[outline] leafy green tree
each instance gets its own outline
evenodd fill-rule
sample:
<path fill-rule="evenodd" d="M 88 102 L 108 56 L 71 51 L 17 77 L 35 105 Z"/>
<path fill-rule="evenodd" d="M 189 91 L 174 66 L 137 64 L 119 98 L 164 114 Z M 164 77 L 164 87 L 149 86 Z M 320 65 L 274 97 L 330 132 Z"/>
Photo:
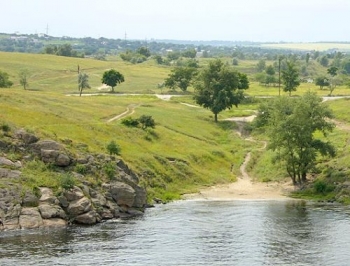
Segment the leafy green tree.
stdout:
<path fill-rule="evenodd" d="M 307 53 L 305 57 L 306 64 L 308 64 L 310 59 L 310 53 Z"/>
<path fill-rule="evenodd" d="M 282 70 L 281 75 L 282 82 L 284 91 L 289 93 L 289 96 L 291 96 L 291 92 L 294 91 L 296 91 L 296 88 L 300 85 L 299 74 L 299 73 L 294 63 L 290 61 L 288 61 L 286 67 L 286 69 Z"/>
<path fill-rule="evenodd" d="M 155 55 L 154 58 L 158 65 L 159 64 L 163 64 L 164 62 L 164 61 L 161 55 Z"/>
<path fill-rule="evenodd" d="M 328 119 L 332 117 L 331 111 L 327 106 L 322 104 L 322 100 L 314 93 L 310 92 L 299 98 L 295 99 L 288 97 L 277 97 L 272 104 L 262 106 L 257 119 L 259 126 L 266 126 L 270 142 L 269 141 L 269 148 L 276 152 L 272 162 L 282 162 L 288 174 L 295 185 L 301 185 L 306 182 L 307 174 L 314 170 L 318 154 L 325 156 L 335 156 L 335 149 L 330 143 L 316 138 L 315 132 L 321 132 L 325 136 L 335 127 Z"/>
<path fill-rule="evenodd" d="M 14 83 L 9 80 L 9 76 L 8 73 L 1 71 L 0 72 L 0 88 L 7 88 L 12 86 L 13 84 Z"/>
<path fill-rule="evenodd" d="M 186 51 L 182 52 L 182 56 L 188 58 L 195 58 L 197 53 L 198 52 L 194 49 L 187 49 Z"/>
<path fill-rule="evenodd" d="M 334 79 L 334 78 L 337 74 L 338 68 L 334 66 L 331 66 L 331 67 L 327 69 L 327 73 L 331 76 L 331 81 L 329 87 L 330 92 L 329 95 L 330 97 L 332 94 L 332 93 L 336 87 L 336 83 Z"/>
<path fill-rule="evenodd" d="M 84 89 L 89 89 L 91 88 L 89 84 L 88 78 L 89 78 L 88 74 L 80 72 L 78 76 L 78 87 L 80 95 L 80 97 Z"/>
<path fill-rule="evenodd" d="M 118 83 L 119 84 L 125 81 L 124 76 L 119 72 L 113 69 L 111 69 L 109 70 L 104 72 L 102 79 L 102 83 L 107 85 L 111 87 L 112 88 L 112 92 L 114 92 L 114 87 L 116 87 Z"/>
<path fill-rule="evenodd" d="M 267 66 L 265 70 L 266 74 L 271 75 L 275 75 L 276 71 L 275 73 L 275 69 L 272 65 L 268 65 L 270 66 Z"/>
<path fill-rule="evenodd" d="M 260 59 L 256 66 L 258 72 L 260 72 L 264 71 L 266 67 L 266 63 L 265 60 L 261 59 L 261 61 Z"/>
<path fill-rule="evenodd" d="M 29 76 L 28 70 L 21 70 L 19 73 L 19 80 L 21 87 L 22 85 L 25 91 L 26 89 L 29 85 L 28 78 L 28 74 Z"/>
<path fill-rule="evenodd" d="M 346 74 L 350 74 L 350 59 L 347 60 L 342 63 L 342 67 L 344 71 Z"/>
<path fill-rule="evenodd" d="M 320 86 L 321 91 L 324 87 L 326 87 L 330 85 L 328 78 L 325 76 L 320 76 L 316 78 L 315 81 L 315 85 Z"/>
<path fill-rule="evenodd" d="M 169 88 L 173 90 L 175 90 L 178 86 L 182 91 L 186 91 L 191 82 L 193 78 L 196 74 L 197 72 L 196 68 L 190 67 L 177 67 L 173 69 L 172 69 L 170 74 L 169 74 L 168 78 L 165 79 L 164 85 Z"/>
<path fill-rule="evenodd" d="M 147 58 L 151 56 L 151 54 L 150 50 L 146 47 L 143 46 L 141 47 L 137 50 L 137 54 L 138 53 L 146 57 Z"/>
<path fill-rule="evenodd" d="M 322 66 L 327 67 L 329 63 L 329 60 L 327 56 L 325 55 L 321 57 L 319 61 Z"/>
<path fill-rule="evenodd" d="M 141 116 L 140 116 L 138 120 L 141 125 L 141 128 L 144 129 L 149 128 L 147 127 L 155 128 L 155 122 L 153 118 L 152 117 L 152 116 L 143 115 Z"/>
<path fill-rule="evenodd" d="M 240 63 L 239 62 L 237 58 L 233 58 L 232 63 L 232 65 L 236 66 Z"/>
<path fill-rule="evenodd" d="M 236 71 L 231 68 L 218 59 L 209 63 L 207 67 L 202 70 L 195 85 L 195 93 L 194 98 L 196 103 L 212 111 L 214 115 L 215 122 L 217 122 L 217 114 L 226 109 L 230 109 L 233 105 L 237 106 L 244 99 L 244 90 L 249 88 L 249 82 L 246 75 Z"/>

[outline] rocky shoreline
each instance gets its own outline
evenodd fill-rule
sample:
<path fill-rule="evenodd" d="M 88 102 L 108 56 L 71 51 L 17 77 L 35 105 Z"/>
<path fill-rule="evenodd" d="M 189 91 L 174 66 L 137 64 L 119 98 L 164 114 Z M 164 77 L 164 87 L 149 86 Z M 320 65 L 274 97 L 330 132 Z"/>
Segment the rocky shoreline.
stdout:
<path fill-rule="evenodd" d="M 142 215 L 147 203 L 146 190 L 139 185 L 139 179 L 136 174 L 132 172 L 124 162 L 111 156 L 103 154 L 93 154 L 82 152 L 75 154 L 66 149 L 64 145 L 53 140 L 40 140 L 34 135 L 21 129 L 0 139 L 0 218 L 3 224 L 0 223 L 0 230 L 27 229 L 49 227 L 65 227 L 71 223 L 91 225 L 98 223 L 104 220 Z M 53 189 L 49 187 L 37 187 L 30 189 L 25 185 L 26 177 L 22 170 L 26 167 L 27 163 L 34 160 L 39 160 L 45 164 L 53 166 L 56 171 L 70 174 L 76 180 L 76 184 L 68 188 Z M 113 171 L 113 176 L 104 177 L 103 166 L 107 164 Z M 102 177 L 97 184 L 87 180 L 86 175 Z M 7 153 L 14 153 L 21 159 L 14 161 L 6 157 Z M 76 172 L 77 165 L 84 170 L 84 174 Z"/>

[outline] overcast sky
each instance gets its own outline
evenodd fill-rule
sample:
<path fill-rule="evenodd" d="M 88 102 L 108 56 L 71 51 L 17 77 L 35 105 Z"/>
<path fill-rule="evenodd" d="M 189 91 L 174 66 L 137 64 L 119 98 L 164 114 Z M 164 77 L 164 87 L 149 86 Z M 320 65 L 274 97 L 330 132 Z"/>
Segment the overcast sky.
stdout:
<path fill-rule="evenodd" d="M 9 33 L 46 33 L 47 24 L 49 35 L 55 36 L 120 38 L 124 39 L 126 34 L 128 39 L 148 39 L 208 40 L 249 41 L 281 41 L 304 42 L 329 41 L 350 41 L 350 0 L 200 0 L 73 0 L 0 0 L 1 13 L 0 18 L 0 32 Z"/>

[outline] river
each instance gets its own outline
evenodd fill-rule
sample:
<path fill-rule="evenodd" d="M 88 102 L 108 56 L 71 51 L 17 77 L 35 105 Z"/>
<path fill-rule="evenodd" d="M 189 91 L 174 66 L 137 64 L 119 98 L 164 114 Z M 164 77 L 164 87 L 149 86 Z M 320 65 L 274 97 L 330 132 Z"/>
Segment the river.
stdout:
<path fill-rule="evenodd" d="M 136 219 L 110 221 L 89 227 L 75 226 L 59 230 L 37 230 L 0 232 L 0 265 L 135 265 L 250 265 L 350 265 L 350 209 L 345 207 L 323 206 L 297 201 L 282 200 L 278 201 L 198 201 L 180 201 L 158 206 L 147 210 L 144 216 Z"/>

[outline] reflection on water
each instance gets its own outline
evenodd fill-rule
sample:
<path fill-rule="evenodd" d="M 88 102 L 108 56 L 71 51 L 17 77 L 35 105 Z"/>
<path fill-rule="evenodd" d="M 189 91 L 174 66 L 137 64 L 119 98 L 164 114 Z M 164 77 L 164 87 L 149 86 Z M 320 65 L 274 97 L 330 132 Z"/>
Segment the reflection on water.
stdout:
<path fill-rule="evenodd" d="M 129 220 L 117 220 L 90 227 L 72 227 L 62 230 L 42 230 L 2 232 L 0 236 L 0 265 L 168 265 L 348 265 L 350 260 L 350 213 L 348 209 L 331 207 L 320 207 L 301 201 L 235 201 L 231 202 L 215 201 L 182 201 L 156 207 L 147 211 L 145 217 Z"/>

